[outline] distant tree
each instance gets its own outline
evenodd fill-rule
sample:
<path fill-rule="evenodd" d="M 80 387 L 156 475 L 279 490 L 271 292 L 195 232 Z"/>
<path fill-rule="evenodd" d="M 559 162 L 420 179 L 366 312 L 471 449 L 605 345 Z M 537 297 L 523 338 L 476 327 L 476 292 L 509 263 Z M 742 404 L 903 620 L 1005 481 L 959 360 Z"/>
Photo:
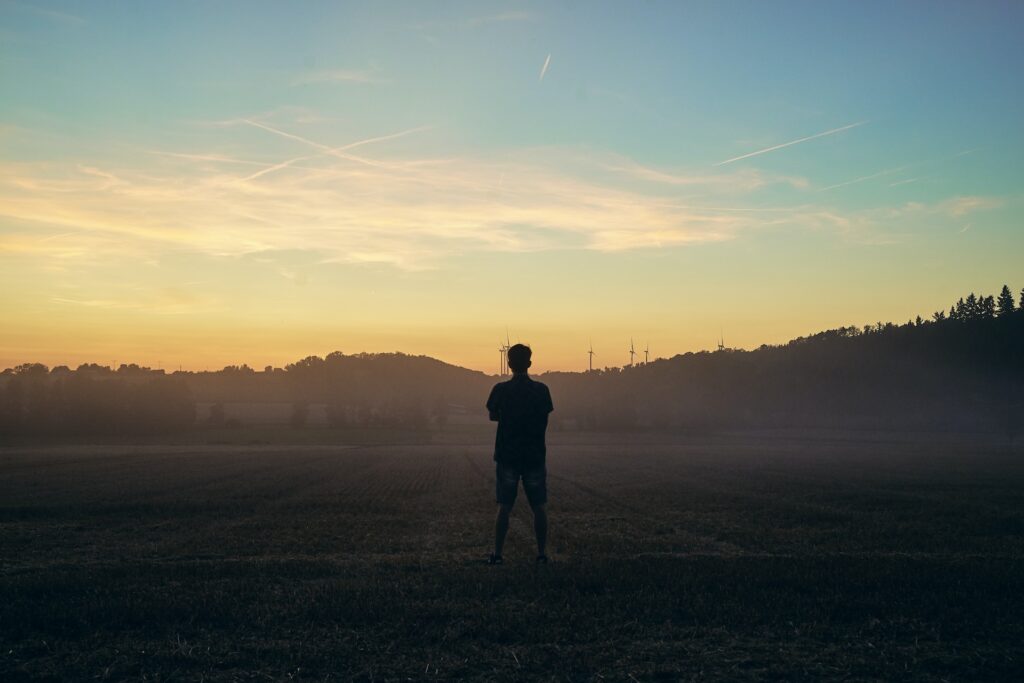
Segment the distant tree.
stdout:
<path fill-rule="evenodd" d="M 109 367 L 100 365 L 95 363 L 86 363 L 78 366 L 75 372 L 81 373 L 104 374 L 109 374 L 113 371 Z"/>
<path fill-rule="evenodd" d="M 184 428 L 192 424 L 195 418 L 194 406 L 187 385 L 183 382 L 162 377 L 154 376 L 141 382 L 135 381 L 124 382 L 114 387 L 115 396 L 118 400 L 114 407 L 113 419 L 121 432 L 134 433 L 154 433 Z"/>
<path fill-rule="evenodd" d="M 308 404 L 304 402 L 294 402 L 292 411 L 289 422 L 291 427 L 298 428 L 305 426 L 308 416 Z"/>
<path fill-rule="evenodd" d="M 978 319 L 980 311 L 979 308 L 979 304 L 977 296 L 972 291 L 964 302 L 964 320 L 974 320 Z"/>
<path fill-rule="evenodd" d="M 211 426 L 219 427 L 224 425 L 225 419 L 225 413 L 223 403 L 215 403 L 210 408 L 207 419 L 207 423 Z"/>
<path fill-rule="evenodd" d="M 982 319 L 988 319 L 994 317 L 996 308 L 994 297 L 991 295 L 979 298 L 978 307 L 978 317 Z"/>
<path fill-rule="evenodd" d="M 919 315 L 915 318 L 914 324 L 917 326 L 921 326 L 924 322 L 921 316 Z"/>
<path fill-rule="evenodd" d="M 337 403 L 332 403 L 327 406 L 326 413 L 326 418 L 329 425 L 336 428 L 343 428 L 348 426 L 349 422 L 347 409 L 345 405 Z"/>
<path fill-rule="evenodd" d="M 1022 288 L 1019 300 L 1018 301 L 1019 309 L 1024 312 L 1024 288 Z"/>
<path fill-rule="evenodd" d="M 946 315 L 944 311 L 940 310 L 934 313 L 932 317 L 935 322 L 941 322 L 946 320 Z"/>
<path fill-rule="evenodd" d="M 959 321 L 964 321 L 967 317 L 967 308 L 964 299 L 961 297 L 957 302 L 954 307 L 951 308 L 950 318 Z"/>
<path fill-rule="evenodd" d="M 432 409 L 433 419 L 435 423 L 439 428 L 443 428 L 448 423 L 448 400 L 442 395 L 438 395 L 434 398 Z"/>
<path fill-rule="evenodd" d="M 997 308 L 999 317 L 1005 317 L 1013 313 L 1015 303 L 1011 292 L 1007 285 L 1004 284 L 997 300 Z"/>
<path fill-rule="evenodd" d="M 290 372 L 315 371 L 321 368 L 324 364 L 324 360 L 317 356 L 309 356 L 291 364 L 287 365 L 285 369 Z"/>
<path fill-rule="evenodd" d="M 27 363 L 16 366 L 13 372 L 17 375 L 28 377 L 42 377 L 48 374 L 49 370 L 46 365 L 38 363 Z"/>

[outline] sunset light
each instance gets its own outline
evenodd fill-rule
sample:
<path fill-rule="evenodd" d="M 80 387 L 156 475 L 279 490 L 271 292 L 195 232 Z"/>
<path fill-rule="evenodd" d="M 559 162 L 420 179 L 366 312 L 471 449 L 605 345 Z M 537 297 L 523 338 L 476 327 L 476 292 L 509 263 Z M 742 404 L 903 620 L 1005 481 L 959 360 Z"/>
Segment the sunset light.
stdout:
<path fill-rule="evenodd" d="M 627 364 L 629 337 L 649 342 L 656 357 L 713 348 L 721 329 L 734 348 L 754 348 L 831 327 L 926 315 L 967 289 L 993 290 L 1022 270 L 1021 55 L 1016 26 L 986 4 L 898 4 L 879 22 L 859 5 L 749 4 L 740 12 L 705 3 L 559 5 L 280 3 L 49 4 L 18 1 L 0 4 L 0 292 L 4 322 L 0 366 L 124 361 L 200 370 L 238 363 L 282 365 L 312 353 L 404 351 L 494 373 L 504 331 L 538 346 L 538 369 L 583 370 L 591 338 L 600 367 Z"/>

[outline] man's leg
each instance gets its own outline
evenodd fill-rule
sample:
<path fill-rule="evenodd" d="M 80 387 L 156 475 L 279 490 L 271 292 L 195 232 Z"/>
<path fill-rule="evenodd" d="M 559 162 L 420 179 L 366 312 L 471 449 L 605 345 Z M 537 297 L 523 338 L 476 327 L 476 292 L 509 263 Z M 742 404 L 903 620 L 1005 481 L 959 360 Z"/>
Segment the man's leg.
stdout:
<path fill-rule="evenodd" d="M 537 542 L 538 556 L 546 556 L 546 544 L 548 525 L 548 520 L 546 510 L 546 504 L 541 503 L 536 505 L 531 506 L 534 518 L 534 528 Z"/>
<path fill-rule="evenodd" d="M 509 515 L 511 510 L 511 506 L 503 504 L 499 504 L 495 525 L 495 548 L 494 555 L 499 557 L 501 556 L 505 539 L 509 526 Z"/>
<path fill-rule="evenodd" d="M 523 474 L 523 485 L 534 516 L 534 528 L 537 542 L 538 554 L 538 559 L 543 558 L 546 562 L 546 546 L 548 526 L 548 519 L 546 511 L 547 496 L 546 481 L 546 469 L 543 465 Z"/>

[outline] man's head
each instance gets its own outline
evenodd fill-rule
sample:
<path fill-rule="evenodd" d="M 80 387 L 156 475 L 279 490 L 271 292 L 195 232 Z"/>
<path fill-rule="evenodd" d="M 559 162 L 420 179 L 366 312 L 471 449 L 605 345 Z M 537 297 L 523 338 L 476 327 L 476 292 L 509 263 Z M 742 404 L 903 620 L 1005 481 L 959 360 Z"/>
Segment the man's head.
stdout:
<path fill-rule="evenodd" d="M 515 373 L 525 373 L 531 365 L 532 350 L 526 345 L 517 343 L 508 349 L 507 353 L 508 367 Z"/>

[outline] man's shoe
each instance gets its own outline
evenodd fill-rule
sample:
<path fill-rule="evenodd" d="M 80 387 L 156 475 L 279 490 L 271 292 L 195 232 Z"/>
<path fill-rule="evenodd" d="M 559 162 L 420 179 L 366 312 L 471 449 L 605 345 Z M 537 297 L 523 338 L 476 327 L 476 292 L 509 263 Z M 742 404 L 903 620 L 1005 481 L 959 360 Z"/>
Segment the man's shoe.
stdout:
<path fill-rule="evenodd" d="M 544 554 L 542 554 L 537 556 L 536 560 L 537 564 L 547 564 L 548 562 L 548 557 Z"/>
<path fill-rule="evenodd" d="M 488 565 L 499 565 L 503 564 L 503 559 L 501 555 L 491 554 L 488 559 L 487 562 Z"/>

